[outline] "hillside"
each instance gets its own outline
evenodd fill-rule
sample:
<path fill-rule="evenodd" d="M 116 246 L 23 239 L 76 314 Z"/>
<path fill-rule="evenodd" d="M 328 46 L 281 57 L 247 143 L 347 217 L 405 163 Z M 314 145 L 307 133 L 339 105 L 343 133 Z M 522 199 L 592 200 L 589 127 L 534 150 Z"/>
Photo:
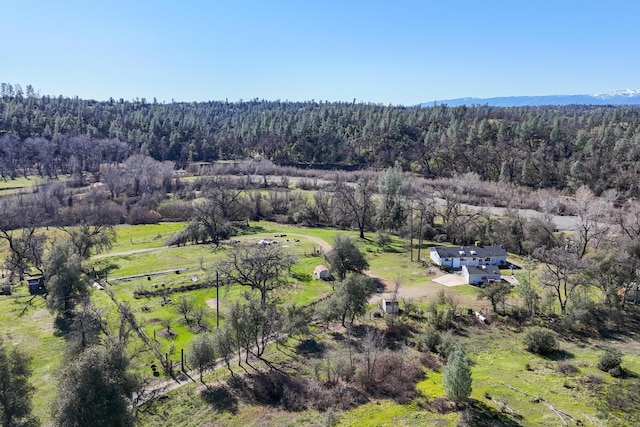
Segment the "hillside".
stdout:
<path fill-rule="evenodd" d="M 536 188 L 554 188 L 570 192 L 585 184 L 599 193 L 610 187 L 630 197 L 639 195 L 635 166 L 638 159 L 636 147 L 640 132 L 640 106 L 584 105 L 500 108 L 491 106 L 451 107 L 441 105 L 425 107 L 398 107 L 369 104 L 265 101 L 186 103 L 158 104 L 144 100 L 110 100 L 105 102 L 57 97 L 3 96 L 0 100 L 0 175 L 13 178 L 23 175 L 26 168 L 36 167 L 40 175 L 50 177 L 69 173 L 74 167 L 95 173 L 100 163 L 121 161 L 130 154 L 140 152 L 161 161 L 173 161 L 181 168 L 192 162 L 256 158 L 268 159 L 278 164 L 329 169 L 381 169 L 399 163 L 405 171 L 412 171 L 428 178 L 449 177 L 473 171 L 484 181 L 498 181 Z"/>

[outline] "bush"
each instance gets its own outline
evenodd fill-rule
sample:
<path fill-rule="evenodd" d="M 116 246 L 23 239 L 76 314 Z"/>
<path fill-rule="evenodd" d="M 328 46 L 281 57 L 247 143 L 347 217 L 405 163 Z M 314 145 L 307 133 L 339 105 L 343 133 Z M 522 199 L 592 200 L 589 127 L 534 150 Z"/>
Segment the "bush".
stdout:
<path fill-rule="evenodd" d="M 325 413 L 324 417 L 323 418 L 323 424 L 321 424 L 325 427 L 334 427 L 338 425 L 340 421 L 340 416 L 337 411 L 334 410 L 331 406 Z"/>
<path fill-rule="evenodd" d="M 193 210 L 191 203 L 183 201 L 177 200 L 173 200 L 167 201 L 161 203 L 157 209 L 157 212 L 161 215 L 164 220 L 169 221 L 187 221 L 191 218 Z"/>
<path fill-rule="evenodd" d="M 620 378 L 624 376 L 624 372 L 623 370 L 620 366 L 616 366 L 611 369 L 607 371 L 612 377 L 616 378 Z"/>
<path fill-rule="evenodd" d="M 150 210 L 144 207 L 140 206 L 135 206 L 131 208 L 131 209 L 127 218 L 127 224 L 133 225 L 146 224 L 154 224 L 158 223 L 161 218 L 160 214 L 153 210 Z"/>
<path fill-rule="evenodd" d="M 562 360 L 564 361 L 558 361 L 558 368 L 557 366 L 558 372 L 559 372 L 566 375 L 574 374 L 578 372 L 578 368 L 574 365 L 569 362 Z"/>
<path fill-rule="evenodd" d="M 417 360 L 403 353 L 386 350 L 377 356 L 372 365 L 367 364 L 367 359 L 365 355 L 361 355 L 358 362 L 358 374 L 356 378 L 361 388 L 367 391 L 372 397 L 389 398 L 393 399 L 399 403 L 407 403 L 415 397 L 415 389 L 416 385 L 424 376 L 424 372 Z"/>
<path fill-rule="evenodd" d="M 559 349 L 558 346 L 555 333 L 553 331 L 546 328 L 538 327 L 534 327 L 526 333 L 523 339 L 523 343 L 527 351 L 541 355 L 547 355 Z"/>
<path fill-rule="evenodd" d="M 437 352 L 438 347 L 441 343 L 442 337 L 439 331 L 433 327 L 429 327 L 426 331 L 423 337 L 423 341 L 426 348 L 427 349 L 432 352 Z"/>
<path fill-rule="evenodd" d="M 420 359 L 421 363 L 426 367 L 431 370 L 436 372 L 440 372 L 443 366 L 440 360 L 436 355 L 428 351 L 421 354 Z"/>
<path fill-rule="evenodd" d="M 458 341 L 454 334 L 450 330 L 441 335 L 441 341 L 437 348 L 437 352 L 442 359 L 442 360 L 446 361 L 451 353 L 454 351 L 457 341 Z"/>
<path fill-rule="evenodd" d="M 620 370 L 620 365 L 622 361 L 622 356 L 620 352 L 614 349 L 608 349 L 603 353 L 601 355 L 597 367 L 602 371 L 611 373 L 614 377 Z M 615 371 L 612 373 L 611 371 Z"/>

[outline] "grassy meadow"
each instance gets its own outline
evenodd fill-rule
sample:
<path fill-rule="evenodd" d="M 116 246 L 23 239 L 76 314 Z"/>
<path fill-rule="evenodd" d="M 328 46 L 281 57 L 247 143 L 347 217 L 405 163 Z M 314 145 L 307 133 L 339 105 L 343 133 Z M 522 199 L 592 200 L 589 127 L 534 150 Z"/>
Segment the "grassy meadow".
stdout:
<path fill-rule="evenodd" d="M 466 347 L 472 363 L 474 405 L 472 412 L 478 420 L 509 420 L 516 423 L 483 425 L 564 426 L 562 419 L 545 402 L 588 425 L 630 425 L 628 414 L 607 408 L 602 401 L 608 390 L 624 386 L 624 380 L 615 379 L 596 368 L 598 358 L 604 346 L 614 346 L 624 353 L 623 367 L 631 376 L 640 374 L 640 344 L 631 337 L 606 341 L 586 340 L 561 341 L 561 354 L 546 359 L 526 352 L 521 343 L 523 329 L 499 324 L 489 326 L 465 328 L 457 337 Z M 163 245 L 170 234 L 180 230 L 185 223 L 162 223 L 152 225 L 118 226 L 114 245 L 109 252 L 94 256 L 87 263 L 105 278 L 117 301 L 128 305 L 146 334 L 161 353 L 177 361 L 198 331 L 188 326 L 176 311 L 176 303 L 181 297 L 191 298 L 196 308 L 201 309 L 208 329 L 216 328 L 215 286 L 171 293 L 166 299 L 160 296 L 134 298 L 134 291 L 178 288 L 200 282 L 213 282 L 216 263 L 232 249 L 232 244 L 171 247 Z M 340 426 L 455 426 L 462 415 L 452 412 L 443 414 L 426 409 L 429 402 L 444 395 L 440 372 L 425 368 L 425 377 L 416 385 L 417 397 L 407 404 L 379 398 L 345 412 L 293 411 L 257 404 L 249 398 L 225 388 L 226 369 L 206 376 L 214 391 L 207 391 L 201 384 L 191 383 L 170 392 L 167 399 L 147 406 L 138 415 L 140 425 L 223 426 L 320 426 L 337 419 Z M 13 297 L 0 297 L 1 336 L 7 344 L 18 345 L 32 356 L 35 413 L 46 425 L 50 423 L 50 406 L 55 393 L 57 369 L 64 358 L 65 337 L 55 329 L 55 320 L 47 310 L 43 298 L 27 296 L 26 285 L 20 285 Z M 280 301 L 304 306 L 331 292 L 330 284 L 312 279 L 313 267 L 324 262 L 321 253 L 321 240 L 331 245 L 339 232 L 357 237 L 356 232 L 327 229 L 295 227 L 265 222 L 256 222 L 235 239 L 245 244 L 268 238 L 277 240 L 297 255 L 299 261 L 292 269 L 292 286 L 274 296 Z M 394 236 L 384 249 L 376 243 L 372 232 L 365 241 L 358 240 L 370 264 L 369 273 L 390 283 L 399 281 L 402 289 L 420 296 L 415 302 L 423 309 L 442 291 L 456 298 L 462 307 L 488 307 L 487 302 L 477 300 L 477 288 L 470 286 L 445 287 L 432 281 L 436 273 L 417 262 L 412 262 L 404 241 Z M 92 301 L 116 327 L 118 317 L 116 305 L 105 291 L 92 290 Z M 246 289 L 237 286 L 218 289 L 220 320 L 224 324 L 227 308 L 244 294 Z M 310 369 L 306 361 L 296 360 L 295 353 L 285 349 L 269 349 L 272 359 L 284 365 L 300 364 L 300 372 Z M 149 377 L 151 363 L 158 363 L 153 352 L 145 351 L 136 358 L 136 370 Z M 418 342 L 424 324 L 410 319 L 414 333 L 408 340 Z M 313 333 L 330 347 L 337 344 L 319 327 Z M 506 405 L 521 417 L 516 419 L 500 413 L 500 405 Z M 576 368 L 570 373 L 562 373 L 559 366 L 568 364 Z M 166 335 L 162 320 L 169 320 L 172 335 Z M 131 347 L 142 348 L 142 342 L 134 338 Z M 515 274 L 521 276 L 529 273 L 521 270 Z M 534 284 L 537 273 L 534 269 L 532 276 Z M 423 257 L 428 256 L 428 249 L 424 249 Z"/>

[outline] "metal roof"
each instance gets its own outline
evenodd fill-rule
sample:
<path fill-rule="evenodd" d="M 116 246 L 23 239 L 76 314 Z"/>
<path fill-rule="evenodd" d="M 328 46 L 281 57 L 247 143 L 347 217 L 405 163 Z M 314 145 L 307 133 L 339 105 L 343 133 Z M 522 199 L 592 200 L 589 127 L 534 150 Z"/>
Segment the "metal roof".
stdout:
<path fill-rule="evenodd" d="M 481 274 L 495 276 L 500 276 L 501 274 L 499 269 L 497 266 L 489 265 L 484 266 L 465 266 L 462 268 L 466 267 L 468 272 L 475 275 Z"/>
<path fill-rule="evenodd" d="M 441 247 L 433 247 L 432 250 L 435 250 L 441 258 L 479 257 L 481 258 L 505 256 L 507 255 L 506 251 L 501 245 L 495 245 L 483 246 L 477 245 L 479 246 L 463 246 Z"/>

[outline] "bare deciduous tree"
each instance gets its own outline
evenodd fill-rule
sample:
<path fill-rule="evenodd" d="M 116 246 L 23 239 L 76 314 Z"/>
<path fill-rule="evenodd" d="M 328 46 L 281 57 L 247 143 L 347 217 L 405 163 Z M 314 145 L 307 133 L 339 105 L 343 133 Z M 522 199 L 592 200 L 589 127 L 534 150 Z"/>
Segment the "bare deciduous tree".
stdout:
<path fill-rule="evenodd" d="M 100 181 L 106 185 L 110 193 L 112 198 L 116 198 L 126 189 L 127 185 L 127 181 L 124 175 L 124 171 L 116 165 L 110 164 L 105 164 L 100 167 Z"/>
<path fill-rule="evenodd" d="M 564 314 L 567 304 L 575 290 L 581 284 L 577 279 L 577 274 L 580 270 L 582 263 L 578 255 L 574 253 L 559 247 L 552 248 L 539 248 L 534 252 L 534 256 L 544 263 L 543 269 L 539 279 L 541 284 L 545 287 L 553 290 L 557 298 L 562 313 Z"/>
<path fill-rule="evenodd" d="M 287 287 L 290 283 L 287 276 L 290 268 L 295 262 L 295 257 L 277 244 L 270 245 L 244 245 L 236 247 L 227 257 L 217 264 L 221 279 L 227 284 L 245 286 L 260 292 L 261 307 L 266 308 L 269 294 L 273 291 Z"/>
<path fill-rule="evenodd" d="M 458 244 L 471 241 L 470 231 L 475 225 L 476 220 L 483 214 L 483 210 L 475 210 L 465 209 L 462 203 L 460 196 L 450 189 L 445 189 L 437 192 L 436 194 L 441 200 L 437 208 L 437 214 L 441 217 L 443 230 L 447 236 L 448 240 L 455 244 Z"/>
<path fill-rule="evenodd" d="M 574 199 L 571 204 L 572 210 L 576 216 L 576 231 L 578 239 L 576 247 L 576 252 L 580 258 L 584 257 L 590 244 L 596 247 L 602 245 L 607 234 L 611 227 L 608 222 L 608 218 L 611 213 L 611 201 L 601 198 L 597 198 L 591 190 L 587 186 L 582 186 L 576 191 Z"/>
<path fill-rule="evenodd" d="M 182 315 L 186 324 L 188 325 L 192 322 L 190 316 L 194 311 L 195 307 L 195 303 L 192 297 L 181 296 L 178 300 L 176 304 L 176 312 L 181 315 Z"/>
<path fill-rule="evenodd" d="M 375 181 L 369 177 L 362 177 L 353 185 L 343 182 L 338 182 L 333 201 L 337 201 L 337 207 L 343 212 L 343 216 L 356 225 L 359 231 L 359 237 L 365 239 L 365 231 L 371 228 L 372 219 L 375 212 L 375 207 L 373 203 L 373 195 L 375 194 L 376 186 Z"/>

